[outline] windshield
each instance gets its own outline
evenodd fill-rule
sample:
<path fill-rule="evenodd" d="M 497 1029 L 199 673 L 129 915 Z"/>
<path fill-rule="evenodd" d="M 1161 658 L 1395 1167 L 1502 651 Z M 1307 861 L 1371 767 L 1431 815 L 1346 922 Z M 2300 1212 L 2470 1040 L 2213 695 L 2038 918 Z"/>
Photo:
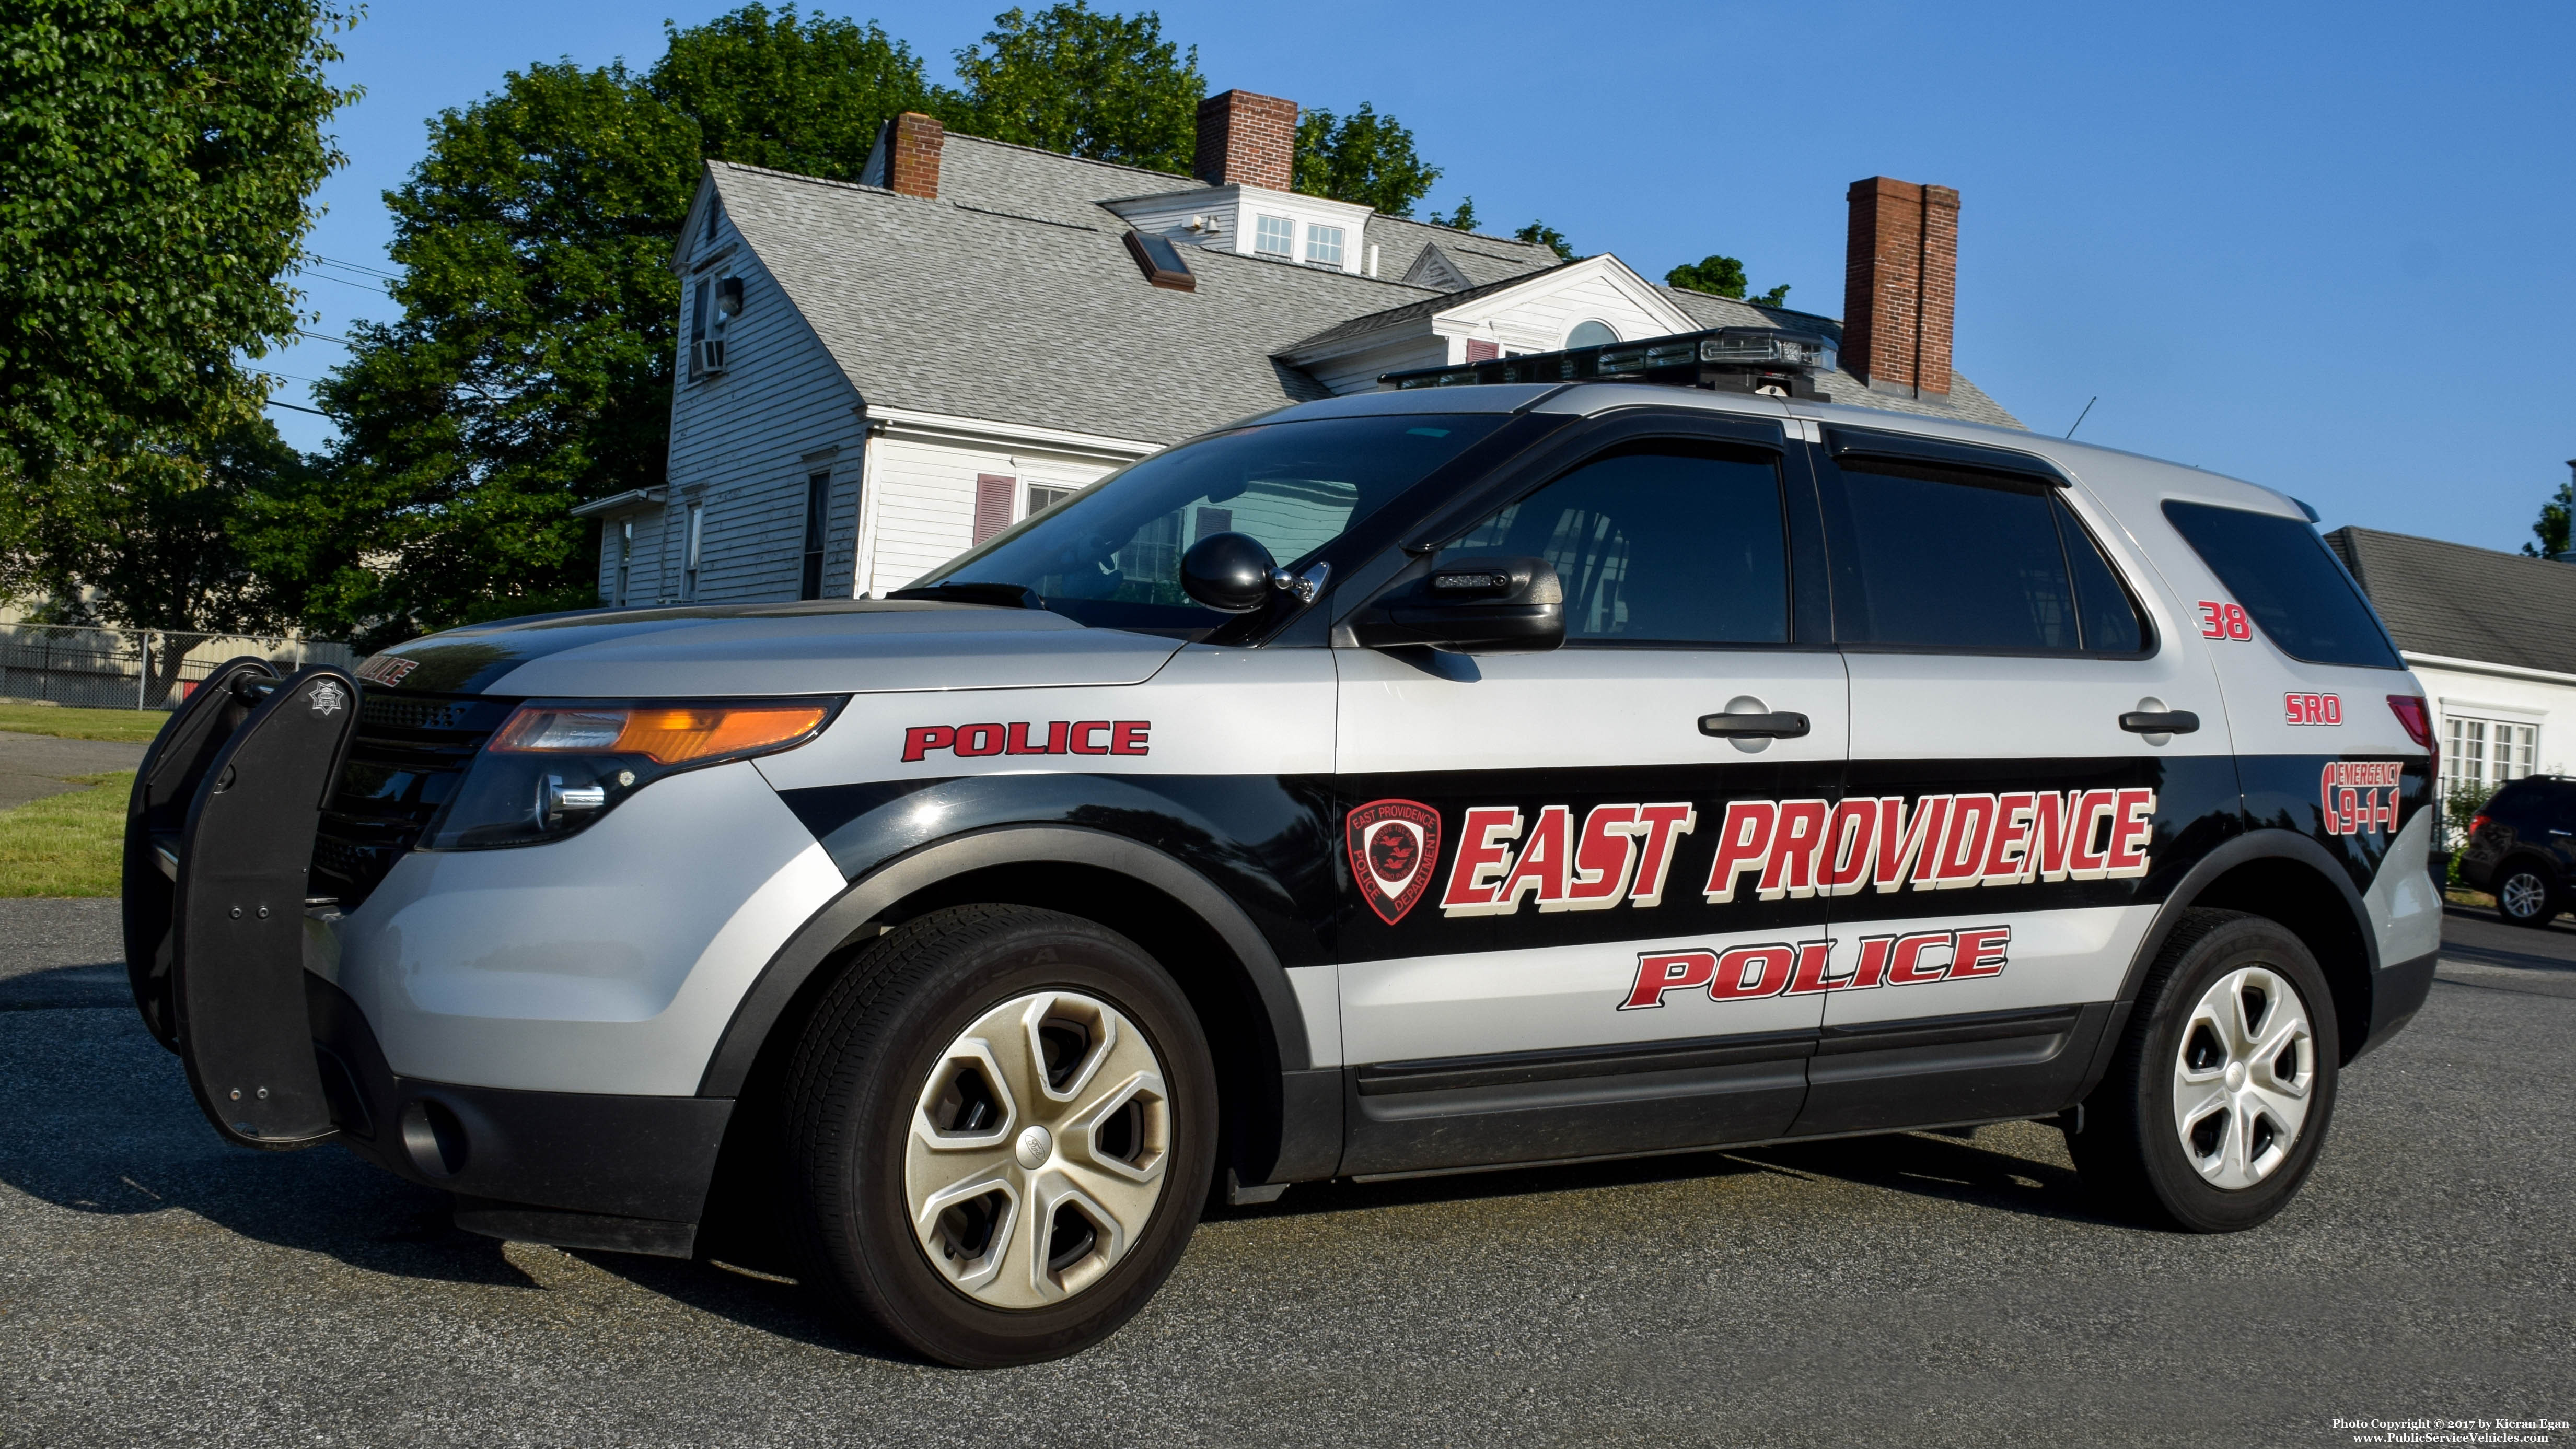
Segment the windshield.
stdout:
<path fill-rule="evenodd" d="M 1500 425 L 1504 414 L 1404 415 L 1253 424 L 1154 455 L 1092 485 L 918 581 L 913 587 L 984 585 L 1027 589 L 1038 606 L 1093 626 L 1203 632 L 1228 618 L 1189 599 L 1178 583 L 1178 560 L 1187 547 L 1212 533 L 1239 532 L 1260 540 L 1279 564 L 1293 568 Z"/>

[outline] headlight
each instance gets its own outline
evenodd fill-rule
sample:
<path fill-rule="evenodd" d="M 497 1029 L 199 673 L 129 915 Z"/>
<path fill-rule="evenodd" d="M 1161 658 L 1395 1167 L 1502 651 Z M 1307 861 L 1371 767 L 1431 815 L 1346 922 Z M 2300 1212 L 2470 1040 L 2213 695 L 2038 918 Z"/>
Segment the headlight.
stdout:
<path fill-rule="evenodd" d="M 558 839 L 576 832 L 655 779 L 687 769 L 774 753 L 801 745 L 821 733 L 844 701 L 835 697 L 705 702 L 532 701 L 521 705 L 484 744 L 454 797 L 426 832 L 423 848 L 450 849 L 522 845 Z"/>

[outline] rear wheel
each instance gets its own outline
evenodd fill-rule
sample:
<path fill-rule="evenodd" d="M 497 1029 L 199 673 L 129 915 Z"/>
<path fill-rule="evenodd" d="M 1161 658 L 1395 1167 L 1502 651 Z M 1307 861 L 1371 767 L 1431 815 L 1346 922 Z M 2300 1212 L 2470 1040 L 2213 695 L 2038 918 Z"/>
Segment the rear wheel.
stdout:
<path fill-rule="evenodd" d="M 1210 1053 L 1184 995 L 1158 965 L 1122 936 L 1076 917 L 1013 906 L 963 906 L 897 927 L 871 947 L 826 994 L 789 1070 L 788 1136 L 808 1278 L 851 1315 L 929 1358 L 970 1368 L 1028 1363 L 1074 1353 L 1115 1331 L 1151 1297 L 1187 1245 L 1212 1172 L 1217 1115 Z"/>
<path fill-rule="evenodd" d="M 2545 927 L 2558 914 L 2560 907 L 2555 887 L 2546 870 L 2530 860 L 2510 861 L 2497 875 L 2495 889 L 2499 915 L 2508 923 L 2528 927 Z"/>
<path fill-rule="evenodd" d="M 2337 1086 L 2338 1042 L 2330 992 L 2310 953 L 2294 935 L 2266 918 L 2226 911 L 2189 909 L 2151 967 L 2112 1068 L 2085 1107 L 2083 1130 L 2070 1136 L 2070 1148 L 2088 1188 L 2109 1208 L 2162 1225 L 2202 1232 L 2234 1231 L 2258 1225 L 2279 1211 L 2306 1179 L 2327 1130 Z"/>

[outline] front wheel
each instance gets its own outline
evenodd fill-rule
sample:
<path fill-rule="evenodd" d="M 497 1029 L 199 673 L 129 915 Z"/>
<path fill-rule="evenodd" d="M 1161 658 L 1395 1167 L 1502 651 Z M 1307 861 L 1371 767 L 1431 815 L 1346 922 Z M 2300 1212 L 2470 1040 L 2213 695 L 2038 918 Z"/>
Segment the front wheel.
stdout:
<path fill-rule="evenodd" d="M 2297 938 L 2272 920 L 2243 913 L 2188 909 L 2151 967 L 2111 1069 L 2085 1106 L 2082 1130 L 2070 1136 L 2070 1149 L 2088 1187 L 2108 1207 L 2161 1225 L 2202 1232 L 2236 1231 L 2261 1224 L 2280 1210 L 2305 1180 L 2325 1136 L 2337 1088 L 2338 1041 L 2330 992 L 2311 954 Z"/>
<path fill-rule="evenodd" d="M 1149 1299 L 1187 1246 L 1213 1169 L 1217 1113 L 1210 1052 L 1185 996 L 1156 962 L 1115 932 L 1074 917 L 1016 906 L 965 906 L 932 913 L 880 937 L 825 994 L 790 1068 L 787 1132 L 809 1280 L 856 1318 L 930 1358 L 967 1368 L 1024 1364 L 1075 1353 L 1115 1331 Z"/>
<path fill-rule="evenodd" d="M 2533 928 L 2546 927 L 2559 911 L 2557 893 L 2549 877 L 2539 866 L 2527 860 L 2518 860 L 2509 863 L 2500 873 L 2494 885 L 2499 914 L 2507 923 Z"/>

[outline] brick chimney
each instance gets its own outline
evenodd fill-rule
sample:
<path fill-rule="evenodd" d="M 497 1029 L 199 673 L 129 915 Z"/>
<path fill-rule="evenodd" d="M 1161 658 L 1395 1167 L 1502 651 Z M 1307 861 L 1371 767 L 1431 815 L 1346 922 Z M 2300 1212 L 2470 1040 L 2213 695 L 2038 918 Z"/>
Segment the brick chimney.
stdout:
<path fill-rule="evenodd" d="M 1956 189 L 1911 183 L 1880 176 L 1851 184 L 1841 365 L 1877 389 L 1945 399 L 1951 390 L 1959 200 Z"/>
<path fill-rule="evenodd" d="M 897 193 L 927 199 L 938 198 L 944 131 L 940 121 L 917 112 L 903 112 L 888 123 L 886 186 Z"/>
<path fill-rule="evenodd" d="M 1207 98 L 1199 104 L 1193 175 L 1213 185 L 1244 184 L 1280 191 L 1293 190 L 1298 108 L 1294 102 L 1237 89 Z"/>

